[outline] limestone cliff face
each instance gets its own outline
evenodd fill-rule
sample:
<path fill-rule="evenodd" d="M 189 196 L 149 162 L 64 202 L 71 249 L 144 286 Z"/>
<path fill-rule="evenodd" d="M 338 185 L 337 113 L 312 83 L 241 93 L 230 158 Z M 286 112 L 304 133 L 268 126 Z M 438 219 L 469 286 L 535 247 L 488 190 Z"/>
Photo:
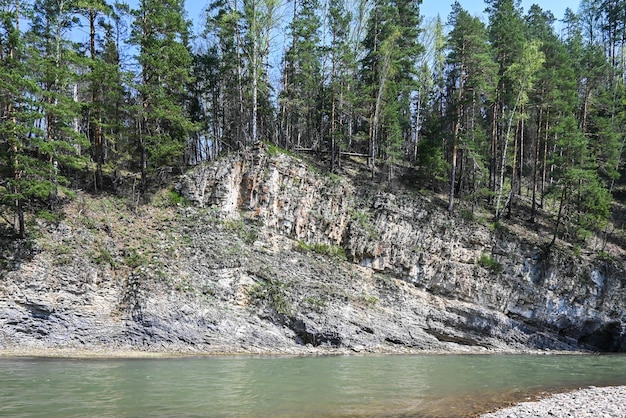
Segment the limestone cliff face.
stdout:
<path fill-rule="evenodd" d="M 467 222 L 449 215 L 428 197 L 396 195 L 356 186 L 348 180 L 316 174 L 305 165 L 284 154 L 269 156 L 262 147 L 245 154 L 223 159 L 213 164 L 200 167 L 183 177 L 179 186 L 183 194 L 200 207 L 214 207 L 231 217 L 249 216 L 261 220 L 266 227 L 286 236 L 309 243 L 333 244 L 343 247 L 352 261 L 373 271 L 386 272 L 434 295 L 475 305 L 478 313 L 465 313 L 467 321 L 482 321 L 481 314 L 485 309 L 502 315 L 517 324 L 503 324 L 504 327 L 521 325 L 534 328 L 539 333 L 549 334 L 557 340 L 571 346 L 614 351 L 626 349 L 626 279 L 619 263 L 575 257 L 556 250 L 546 256 L 538 246 L 521 238 L 507 228 L 492 229 L 476 222 Z M 481 260 L 492 260 L 493 266 L 485 265 Z"/>
<path fill-rule="evenodd" d="M 280 233 L 300 240 L 320 242 L 340 245 L 351 220 L 350 216 L 354 207 L 354 188 L 345 182 L 338 181 L 334 183 L 323 177 L 312 173 L 309 166 L 285 154 L 269 155 L 260 147 L 245 153 L 222 159 L 216 163 L 201 166 L 182 177 L 179 187 L 184 196 L 200 207 L 216 207 L 227 217 L 238 218 L 243 213 L 263 221 L 264 225 Z"/>
<path fill-rule="evenodd" d="M 323 174 L 298 159 L 260 147 L 196 167 L 178 180 L 177 188 L 192 204 L 184 207 L 155 198 L 155 205 L 135 208 L 122 198 L 83 195 L 65 207 L 65 219 L 56 223 L 39 222 L 37 239 L 26 241 L 0 239 L 0 350 L 56 347 L 199 352 L 228 351 L 306 353 L 332 350 L 365 352 L 421 350 L 519 350 L 536 349 L 626 351 L 626 281 L 622 264 L 558 249 L 545 256 L 536 244 L 541 241 L 514 224 L 496 228 L 448 214 L 438 198 L 405 191 L 392 193 L 350 178 Z"/>

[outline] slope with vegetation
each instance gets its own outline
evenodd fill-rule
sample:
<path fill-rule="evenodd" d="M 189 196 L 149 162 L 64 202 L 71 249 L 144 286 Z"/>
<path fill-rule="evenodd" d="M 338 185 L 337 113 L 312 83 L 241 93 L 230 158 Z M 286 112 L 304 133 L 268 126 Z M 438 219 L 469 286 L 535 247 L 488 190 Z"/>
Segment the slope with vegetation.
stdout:
<path fill-rule="evenodd" d="M 525 12 L 517 0 L 486 0 L 486 22 L 472 16 L 456 1 L 446 22 L 422 19 L 419 0 L 336 1 L 331 4 L 308 0 L 292 2 L 289 14 L 274 0 L 209 1 L 200 34 L 193 34 L 181 0 L 140 0 L 135 7 L 105 0 L 0 0 L 0 220 L 3 233 L 3 291 L 12 296 L 3 320 L 19 329 L 21 323 L 56 317 L 50 294 L 80 305 L 85 286 L 92 286 L 106 314 L 85 319 L 84 330 L 101 324 L 145 339 L 145 326 L 171 322 L 173 317 L 160 317 L 155 307 L 180 312 L 178 286 L 195 288 L 214 273 L 174 267 L 193 258 L 192 247 L 211 259 L 213 254 L 237 265 L 238 246 L 264 254 L 266 264 L 284 264 L 282 252 L 265 254 L 257 233 L 284 241 L 281 248 L 308 266 L 312 254 L 344 258 L 331 277 L 361 277 L 361 271 L 390 275 L 396 288 L 444 298 L 442 306 L 457 300 L 496 314 L 484 327 L 529 326 L 549 332 L 549 346 L 622 348 L 623 308 L 624 187 L 623 172 L 624 133 L 626 8 L 619 2 L 583 0 L 577 13 L 568 8 L 557 32 L 555 16 L 535 5 Z M 234 293 L 219 297 L 228 307 L 234 294 L 241 306 L 249 306 L 247 297 L 255 293 L 283 305 L 285 281 L 275 282 L 255 271 L 242 272 Z M 183 234 L 185 215 L 214 226 L 228 242 L 222 250 Z M 284 312 L 267 324 L 279 336 L 285 326 L 297 334 L 309 322 Z M 179 191 L 200 208 L 156 208 L 153 201 L 176 202 L 180 195 L 169 194 L 172 178 L 179 178 Z M 429 341 L 480 341 L 473 336 L 453 336 L 434 330 Z M 153 281 L 175 300 L 153 299 L 143 293 Z M 474 323 L 464 307 L 444 324 Z M 128 339 L 102 331 L 106 344 L 129 343 Z M 532 342 L 503 337 L 507 345 L 533 346 Z M 414 334 L 430 328 L 421 312 Z M 251 293 L 245 284 L 252 280 L 268 286 Z M 201 314 L 193 317 L 205 324 L 221 321 Z M 161 226 L 148 218 L 148 212 L 168 220 Z M 272 36 L 279 27 L 287 29 L 283 38 Z"/>
<path fill-rule="evenodd" d="M 548 254 L 539 245 L 542 237 L 518 224 L 505 222 L 494 225 L 483 214 L 449 215 L 443 197 L 408 187 L 392 191 L 359 181 L 364 164 L 350 163 L 354 177 L 330 174 L 313 163 L 259 146 L 201 166 L 179 178 L 175 190 L 163 190 L 153 196 L 152 203 L 137 206 L 129 198 L 81 193 L 65 205 L 61 216 L 38 221 L 31 226 L 37 235 L 29 240 L 2 239 L 3 258 L 0 306 L 0 346 L 5 350 L 64 348 L 96 350 L 144 350 L 174 352 L 279 352 L 288 353 L 345 351 L 404 352 L 413 350 L 470 351 L 514 351 L 534 349 L 624 351 L 624 279 L 621 249 L 619 260 L 593 254 L 593 247 L 577 249 L 559 239 Z"/>

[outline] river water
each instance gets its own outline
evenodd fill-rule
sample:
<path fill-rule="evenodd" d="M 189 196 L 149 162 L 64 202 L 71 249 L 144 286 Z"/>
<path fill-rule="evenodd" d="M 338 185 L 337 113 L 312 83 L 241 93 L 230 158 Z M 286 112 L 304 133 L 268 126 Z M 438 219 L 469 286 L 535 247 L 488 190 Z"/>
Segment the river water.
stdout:
<path fill-rule="evenodd" d="M 458 417 L 467 416 L 550 392 L 590 386 L 626 385 L 626 356 L 541 355 L 535 356 L 483 355 L 390 355 L 380 356 L 273 357 L 208 357 L 203 358 L 94 360 L 23 358 L 0 358 L 0 416 L 15 417 L 351 417 L 377 416 L 426 417 Z"/>

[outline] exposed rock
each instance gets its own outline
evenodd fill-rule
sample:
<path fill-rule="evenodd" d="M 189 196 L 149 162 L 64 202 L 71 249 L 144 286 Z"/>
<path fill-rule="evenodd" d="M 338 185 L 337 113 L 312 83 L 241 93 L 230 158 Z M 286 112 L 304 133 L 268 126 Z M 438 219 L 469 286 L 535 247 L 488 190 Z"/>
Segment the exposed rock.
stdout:
<path fill-rule="evenodd" d="M 196 168 L 179 179 L 178 190 L 193 203 L 193 207 L 146 207 L 135 213 L 125 208 L 123 202 L 83 198 L 81 209 L 68 207 L 67 219 L 57 225 L 41 225 L 46 232 L 29 251 L 26 242 L 2 249 L 6 259 L 0 282 L 0 348 L 70 347 L 205 352 L 227 351 L 299 353 L 303 352 L 441 350 L 590 350 L 626 351 L 625 326 L 626 282 L 621 264 L 574 258 L 559 250 L 545 256 L 536 243 L 508 231 L 449 215 L 430 197 L 386 193 L 359 186 L 348 179 L 318 174 L 305 164 L 284 154 L 270 155 L 261 147 Z"/>

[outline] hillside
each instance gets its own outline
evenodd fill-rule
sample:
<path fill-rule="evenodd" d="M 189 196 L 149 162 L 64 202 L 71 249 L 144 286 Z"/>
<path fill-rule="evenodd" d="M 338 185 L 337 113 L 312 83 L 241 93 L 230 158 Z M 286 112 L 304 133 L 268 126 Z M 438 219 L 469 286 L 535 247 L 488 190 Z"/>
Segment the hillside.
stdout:
<path fill-rule="evenodd" d="M 328 175 L 309 162 L 263 146 L 228 155 L 178 177 L 172 187 L 155 194 L 150 204 L 140 205 L 126 197 L 80 193 L 63 207 L 64 216 L 36 221 L 37 236 L 29 240 L 2 239 L 0 282 L 0 348 L 5 351 L 62 348 L 93 350 L 139 350 L 163 352 L 271 352 L 275 353 L 354 352 L 579 350 L 626 351 L 626 281 L 623 268 L 623 248 L 611 242 L 611 256 L 592 247 L 578 248 L 559 241 L 548 254 L 541 248 L 546 236 L 519 223 L 492 223 L 487 215 L 458 210 L 458 216 L 447 213 L 444 202 L 431 192 L 419 192 L 396 181 L 393 186 L 363 181 L 345 166 L 346 176 Z"/>

